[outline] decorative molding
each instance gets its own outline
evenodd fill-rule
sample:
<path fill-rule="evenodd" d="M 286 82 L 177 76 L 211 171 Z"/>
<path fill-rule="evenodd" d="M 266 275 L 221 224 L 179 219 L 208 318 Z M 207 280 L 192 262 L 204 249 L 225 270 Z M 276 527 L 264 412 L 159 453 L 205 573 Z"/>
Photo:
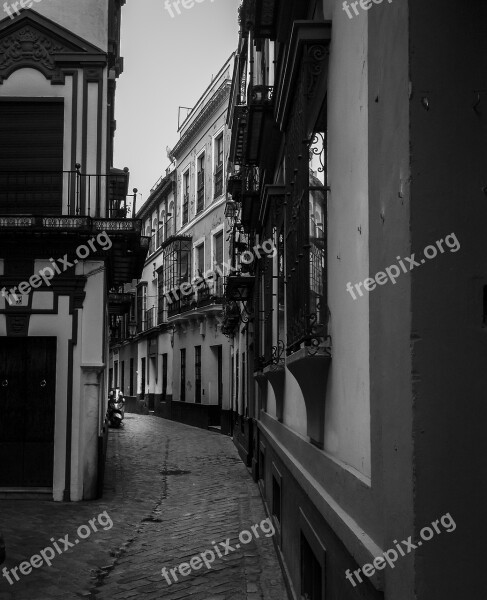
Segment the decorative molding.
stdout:
<path fill-rule="evenodd" d="M 231 81 L 225 81 L 218 89 L 201 111 L 192 124 L 176 145 L 171 152 L 171 158 L 176 159 L 191 142 L 196 134 L 209 119 L 214 112 L 223 102 L 229 98 L 231 87 Z"/>
<path fill-rule="evenodd" d="M 7 19 L 0 23 L 0 85 L 15 71 L 21 68 L 32 68 L 39 71 L 54 84 L 63 84 L 65 77 L 65 68 L 71 69 L 75 67 L 86 68 L 88 81 L 100 81 L 107 61 L 106 53 L 59 25 L 31 10 L 23 12 L 13 21 Z"/>
<path fill-rule="evenodd" d="M 7 337 L 27 337 L 29 328 L 30 318 L 30 313 L 10 313 L 6 315 Z"/>

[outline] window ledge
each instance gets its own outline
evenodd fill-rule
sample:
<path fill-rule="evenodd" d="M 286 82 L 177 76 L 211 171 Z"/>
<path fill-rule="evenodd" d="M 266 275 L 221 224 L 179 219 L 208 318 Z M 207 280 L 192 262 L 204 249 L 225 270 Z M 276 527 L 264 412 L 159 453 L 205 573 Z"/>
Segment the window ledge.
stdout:
<path fill-rule="evenodd" d="M 314 445 L 322 450 L 324 446 L 324 423 L 326 390 L 331 359 L 329 348 L 319 347 L 315 353 L 310 353 L 309 347 L 304 347 L 286 358 L 286 366 L 295 378 L 302 392 L 306 406 L 307 418 L 307 434 Z"/>

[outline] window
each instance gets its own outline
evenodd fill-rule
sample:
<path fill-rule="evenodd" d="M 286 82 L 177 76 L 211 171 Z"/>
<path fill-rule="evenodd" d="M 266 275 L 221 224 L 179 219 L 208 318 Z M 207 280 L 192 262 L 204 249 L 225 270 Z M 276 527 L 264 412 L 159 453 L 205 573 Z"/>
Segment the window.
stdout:
<path fill-rule="evenodd" d="M 168 355 L 169 354 L 165 353 L 162 356 L 162 392 L 163 400 L 167 399 L 166 398 L 167 391 L 168 375 Z"/>
<path fill-rule="evenodd" d="M 205 192 L 205 153 L 203 153 L 198 157 L 197 166 L 197 214 L 204 210 Z"/>
<path fill-rule="evenodd" d="M 204 243 L 195 247 L 195 276 L 202 276 L 205 271 L 205 248 Z"/>
<path fill-rule="evenodd" d="M 2 208 L 2 214 L 19 214 L 56 215 L 67 214 L 63 210 L 63 168 L 64 106 L 63 102 L 27 101 L 8 101 L 3 97 L 0 109 L 0 137 L 1 141 L 0 168 L 0 204 Z M 79 195 L 69 198 L 68 213 L 74 215 L 89 216 L 88 207 L 79 206 Z M 92 213 L 94 208 L 91 203 Z"/>
<path fill-rule="evenodd" d="M 286 271 L 293 274 L 286 287 L 287 315 L 287 353 L 292 354 L 305 345 L 323 343 L 327 337 L 326 327 L 328 318 L 326 268 L 327 182 L 327 171 L 326 132 L 319 131 L 314 134 L 310 147 L 310 161 L 299 161 L 296 155 L 297 146 L 290 143 L 287 149 L 286 168 L 288 173 L 296 172 L 296 185 L 292 187 L 292 192 L 286 207 L 287 216 L 285 236 Z M 292 119 L 291 128 L 296 139 L 304 139 L 304 127 L 296 112 Z"/>
<path fill-rule="evenodd" d="M 215 190 L 214 197 L 216 198 L 222 195 L 223 191 L 223 170 L 224 148 L 224 143 L 223 132 L 215 139 L 215 163 L 214 186 Z"/>
<path fill-rule="evenodd" d="M 146 378 L 146 359 L 145 357 L 141 359 L 141 390 L 140 395 L 141 399 L 145 399 Z"/>
<path fill-rule="evenodd" d="M 218 359 L 217 357 L 218 363 L 217 369 L 218 381 L 218 403 L 221 409 L 223 398 L 223 354 L 222 347 L 220 344 L 217 349 Z"/>
<path fill-rule="evenodd" d="M 195 403 L 201 403 L 201 390 L 202 384 L 201 361 L 201 346 L 195 346 Z"/>
<path fill-rule="evenodd" d="M 265 449 L 265 445 L 261 442 L 259 446 L 258 460 L 259 462 L 258 466 L 259 468 L 258 479 L 259 477 L 259 484 L 263 489 L 265 486 L 265 468 L 266 462 Z"/>
<path fill-rule="evenodd" d="M 158 241 L 158 219 L 156 215 L 153 220 L 152 224 L 151 237 L 151 247 L 153 253 L 159 246 Z"/>
<path fill-rule="evenodd" d="M 235 357 L 235 403 L 237 415 L 240 414 L 239 405 L 239 351 L 237 350 Z"/>
<path fill-rule="evenodd" d="M 180 352 L 180 400 L 184 402 L 186 399 L 186 349 L 181 349 Z"/>
<path fill-rule="evenodd" d="M 120 388 L 123 394 L 124 393 L 125 385 L 125 361 L 121 361 L 121 373 Z"/>
<path fill-rule="evenodd" d="M 322 600 L 322 571 L 321 566 L 305 536 L 301 533 L 301 596 L 303 600 Z"/>
<path fill-rule="evenodd" d="M 246 368 L 246 353 L 242 351 L 242 369 L 241 373 L 242 403 L 242 414 L 248 418 L 248 405 L 246 395 L 246 379 L 247 375 Z M 243 418 L 242 423 L 243 425 Z"/>
<path fill-rule="evenodd" d="M 186 287 L 182 284 L 189 282 L 191 278 L 191 240 L 186 238 L 178 237 L 164 248 L 163 263 L 163 278 L 168 305 L 168 317 L 178 313 L 182 301 L 190 301 L 192 297 L 191 289 L 185 292 Z"/>
<path fill-rule="evenodd" d="M 147 315 L 147 284 L 141 284 L 137 289 L 137 331 L 141 332 L 146 330 L 147 322 L 146 323 Z"/>
<path fill-rule="evenodd" d="M 158 273 L 158 324 L 166 323 L 166 306 L 165 304 L 166 300 L 164 296 L 164 279 L 162 273 Z"/>
<path fill-rule="evenodd" d="M 215 292 L 215 296 L 219 298 L 223 296 L 223 277 L 222 277 L 224 273 L 223 268 L 223 256 L 224 252 L 223 241 L 223 229 L 214 236 L 213 253 L 213 267 L 217 275 L 217 278 L 215 282 L 216 288 Z"/>
<path fill-rule="evenodd" d="M 159 222 L 158 227 L 158 246 L 160 246 L 164 241 L 164 228 L 166 220 L 166 216 L 165 211 L 163 208 L 160 212 Z"/>
<path fill-rule="evenodd" d="M 272 515 L 276 518 L 279 523 L 281 523 L 281 487 L 279 482 L 273 473 L 272 482 Z"/>
<path fill-rule="evenodd" d="M 182 225 L 188 223 L 189 211 L 189 203 L 190 181 L 190 171 L 188 170 L 183 176 L 183 195 L 182 218 Z"/>
<path fill-rule="evenodd" d="M 166 228 L 166 237 L 168 238 L 173 235 L 174 235 L 174 202 L 171 202 L 169 206 L 168 212 L 166 216 L 167 217 Z"/>

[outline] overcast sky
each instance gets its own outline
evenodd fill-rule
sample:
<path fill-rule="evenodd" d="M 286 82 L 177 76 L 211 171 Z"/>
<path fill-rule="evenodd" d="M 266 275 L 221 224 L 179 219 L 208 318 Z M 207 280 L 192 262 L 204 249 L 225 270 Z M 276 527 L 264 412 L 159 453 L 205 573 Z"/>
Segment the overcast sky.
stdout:
<path fill-rule="evenodd" d="M 115 137 L 115 150 L 114 163 L 117 168 L 129 167 L 131 173 L 130 188 L 137 187 L 144 196 L 137 198 L 137 210 L 147 198 L 149 190 L 169 165 L 166 150 L 167 146 L 173 147 L 179 139 L 178 129 L 178 106 L 192 107 L 209 85 L 212 75 L 216 75 L 238 44 L 238 12 L 239 0 L 201 0 L 188 10 L 180 6 L 181 15 L 172 7 L 173 17 L 164 7 L 165 0 L 128 0 L 122 11 L 122 28 L 121 51 L 124 61 L 124 71 L 117 83 L 116 106 L 117 131 Z"/>

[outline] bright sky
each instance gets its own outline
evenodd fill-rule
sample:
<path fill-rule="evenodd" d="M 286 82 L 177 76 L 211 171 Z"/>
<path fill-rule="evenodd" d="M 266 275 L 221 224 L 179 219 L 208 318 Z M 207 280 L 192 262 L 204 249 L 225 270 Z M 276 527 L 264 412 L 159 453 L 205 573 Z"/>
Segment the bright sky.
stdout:
<path fill-rule="evenodd" d="M 173 0 L 167 0 L 167 4 L 171 6 L 174 17 L 164 8 L 166 0 L 128 0 L 122 11 L 122 28 L 121 53 L 124 58 L 124 71 L 117 82 L 116 107 L 117 130 L 115 136 L 114 166 L 118 168 L 129 167 L 131 173 L 130 188 L 136 187 L 143 195 L 137 197 L 137 210 L 147 198 L 150 189 L 164 172 L 169 163 L 166 151 L 167 146 L 173 147 L 179 139 L 178 129 L 178 106 L 192 107 L 231 54 L 238 46 L 238 7 L 241 0 L 200 0 L 187 10 L 179 3 L 180 16 L 173 6 Z M 184 0 L 189 6 L 190 0 Z"/>

